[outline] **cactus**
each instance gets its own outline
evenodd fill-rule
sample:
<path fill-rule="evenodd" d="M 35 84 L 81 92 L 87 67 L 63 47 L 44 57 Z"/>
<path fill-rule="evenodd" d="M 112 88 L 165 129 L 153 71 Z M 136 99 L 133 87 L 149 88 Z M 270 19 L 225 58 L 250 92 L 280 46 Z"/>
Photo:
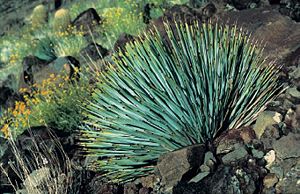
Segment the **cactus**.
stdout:
<path fill-rule="evenodd" d="M 88 112 L 88 118 L 81 134 L 81 144 L 89 154 L 100 157 L 98 164 L 103 176 L 115 182 L 126 182 L 153 172 L 157 160 L 161 154 L 195 144 L 202 143 L 209 145 L 218 134 L 223 131 L 251 124 L 256 118 L 257 114 L 264 109 L 265 105 L 284 89 L 278 78 L 279 67 L 271 62 L 267 62 L 263 56 L 260 46 L 248 38 L 246 34 L 235 26 L 231 27 L 195 22 L 192 26 L 185 23 L 165 24 L 166 37 L 162 38 L 161 34 L 156 30 L 147 32 L 138 40 L 126 45 L 125 51 L 121 51 L 113 56 L 115 62 L 108 70 L 100 75 L 99 82 L 93 95 L 94 99 L 87 108 Z"/>
<path fill-rule="evenodd" d="M 59 32 L 61 32 L 66 31 L 71 23 L 71 17 L 69 11 L 66 9 L 60 9 L 55 13 L 54 17 L 53 24 L 54 31 Z"/>
<path fill-rule="evenodd" d="M 48 13 L 46 7 L 43 5 L 39 5 L 35 7 L 32 13 L 31 18 L 32 26 L 35 28 L 41 26 L 47 22 L 48 18 Z"/>

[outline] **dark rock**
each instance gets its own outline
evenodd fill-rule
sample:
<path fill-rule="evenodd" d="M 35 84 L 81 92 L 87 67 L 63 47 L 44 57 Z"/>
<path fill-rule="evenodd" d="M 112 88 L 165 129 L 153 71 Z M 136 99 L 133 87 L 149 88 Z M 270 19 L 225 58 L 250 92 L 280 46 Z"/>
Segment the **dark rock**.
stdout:
<path fill-rule="evenodd" d="M 197 8 L 197 9 L 201 7 L 202 5 L 203 7 L 204 2 L 201 0 L 189 0 L 189 6 L 193 8 Z"/>
<path fill-rule="evenodd" d="M 285 170 L 284 177 L 281 179 L 279 181 L 276 185 L 276 193 L 289 193 L 293 194 L 300 193 L 300 186 L 299 182 L 300 176 L 300 162 L 299 157 L 298 159 L 294 159 L 294 161 L 298 161 L 295 164 L 291 165 L 289 169 Z"/>
<path fill-rule="evenodd" d="M 88 34 L 93 31 L 93 28 L 97 25 L 99 25 L 102 21 L 102 20 L 95 9 L 94 8 L 90 8 L 85 11 L 84 11 L 77 16 L 72 23 L 72 25 L 76 27 L 76 29 L 85 33 L 86 34 Z"/>
<path fill-rule="evenodd" d="M 25 56 L 22 62 L 23 68 L 23 76 L 22 74 L 23 79 L 26 84 L 30 85 L 34 83 L 34 74 L 49 63 L 50 62 L 39 58 L 35 56 L 27 56 L 26 58 Z"/>
<path fill-rule="evenodd" d="M 299 151 L 300 143 L 300 134 L 289 133 L 288 135 L 281 138 L 275 142 L 273 146 L 277 156 L 278 157 L 282 159 L 293 158 L 300 157 L 300 149 Z"/>
<path fill-rule="evenodd" d="M 158 161 L 157 168 L 162 179 L 162 183 L 164 186 L 166 192 L 170 190 L 177 184 L 181 181 L 187 181 L 196 175 L 196 171 L 204 161 L 205 146 L 201 144 L 202 145 L 195 145 L 191 146 L 169 153 L 165 154 L 160 157 Z"/>
<path fill-rule="evenodd" d="M 127 43 L 134 41 L 135 37 L 129 34 L 123 33 L 122 33 L 117 40 L 114 45 L 114 50 L 117 51 L 120 49 L 122 49 L 120 50 L 124 49 Z"/>
<path fill-rule="evenodd" d="M 143 188 L 140 189 L 138 194 L 150 194 L 152 190 L 148 188 L 143 187 Z"/>
<path fill-rule="evenodd" d="M 256 193 L 261 184 L 259 180 L 261 174 L 255 169 L 247 169 L 235 167 L 219 166 L 218 170 L 212 175 L 205 178 L 201 181 L 197 183 L 191 183 L 189 184 L 185 183 L 181 183 L 176 186 L 173 190 L 173 194 L 208 194 L 206 193 L 221 194 L 225 193 L 228 194 L 243 193 L 252 194 Z"/>
<path fill-rule="evenodd" d="M 255 135 L 251 128 L 242 128 L 238 129 L 232 129 L 225 132 L 215 139 L 214 144 L 216 148 L 216 154 L 218 155 L 222 154 L 226 154 L 230 152 L 235 150 L 235 144 L 237 144 L 237 143 L 242 145 L 244 141 L 244 139 L 247 141 L 249 141 L 255 138 Z M 246 134 L 243 132 L 247 131 Z"/>
<path fill-rule="evenodd" d="M 62 0 L 54 0 L 54 9 L 57 10 L 61 7 L 62 3 Z"/>
<path fill-rule="evenodd" d="M 0 113 L 2 112 L 1 108 L 6 108 L 11 107 L 12 103 L 13 102 L 9 102 L 10 98 L 11 100 L 14 95 L 14 91 L 10 88 L 5 86 L 1 87 L 0 88 Z"/>
<path fill-rule="evenodd" d="M 253 4 L 257 4 L 256 5 L 261 1 L 259 0 L 227 0 L 226 2 L 231 5 L 235 7 L 236 9 L 240 10 L 250 8 L 254 8 L 250 6 L 253 6 Z"/>
<path fill-rule="evenodd" d="M 26 65 L 31 63 L 24 62 L 24 66 L 23 79 L 24 79 L 23 86 L 21 83 L 21 87 L 27 87 L 27 85 L 31 85 L 35 83 L 40 84 L 44 81 L 42 80 L 48 79 L 53 73 L 54 75 L 69 76 L 69 78 L 71 78 L 75 75 L 75 71 L 74 68 L 79 68 L 80 66 L 79 62 L 74 57 L 68 56 L 66 57 L 60 57 L 53 61 L 54 62 L 48 63 L 44 62 L 43 64 L 35 63 L 37 64 L 33 63 L 30 65 Z M 57 81 L 61 81 L 63 80 L 59 80 Z"/>
<path fill-rule="evenodd" d="M 292 88 L 288 88 L 286 91 L 287 99 L 291 101 L 291 102 L 296 104 L 300 104 L 300 91 L 296 88 L 298 87 L 290 87 Z"/>
<path fill-rule="evenodd" d="M 279 11 L 284 15 L 286 15 L 290 17 L 297 22 L 300 22 L 300 2 L 297 0 L 281 0 L 280 2 L 280 6 Z"/>
<path fill-rule="evenodd" d="M 109 54 L 109 51 L 107 49 L 96 43 L 91 43 L 88 45 L 80 51 L 80 54 L 84 61 L 88 62 L 92 61 L 96 61 L 103 58 Z"/>
<path fill-rule="evenodd" d="M 212 3 L 208 3 L 202 10 L 202 18 L 201 16 L 202 20 L 204 20 L 205 21 L 212 17 L 217 11 L 217 10 L 216 6 Z"/>
<path fill-rule="evenodd" d="M 280 133 L 278 128 L 273 126 L 268 126 L 264 132 L 264 133 L 261 138 L 261 142 L 263 142 L 264 148 L 266 150 L 271 150 L 273 148 L 273 144 L 276 140 L 277 139 L 280 137 Z"/>
<path fill-rule="evenodd" d="M 235 145 L 234 143 L 234 146 L 233 151 L 230 152 L 223 156 L 222 159 L 223 164 L 229 164 L 238 162 L 242 160 L 245 160 L 248 155 L 248 153 L 244 146 L 244 145 L 236 143 Z"/>
<path fill-rule="evenodd" d="M 1 117 L 2 108 L 5 109 L 14 106 L 14 104 L 16 100 L 20 100 L 21 98 L 18 92 L 19 86 L 16 84 L 17 80 L 14 74 L 10 74 L 2 80 L 0 80 L 0 115 Z"/>
<path fill-rule="evenodd" d="M 132 183 L 126 183 L 124 186 L 124 194 L 139 194 L 139 189 L 140 189 L 136 184 Z"/>
<path fill-rule="evenodd" d="M 291 53 L 295 52 L 299 48 L 299 44 L 300 36 L 300 24 L 295 22 L 289 18 L 284 16 L 277 11 L 270 8 L 257 8 L 259 9 L 244 10 L 236 12 L 220 12 L 216 14 L 216 18 L 227 23 L 232 24 L 236 23 L 240 26 L 245 30 L 252 34 L 252 38 L 256 39 L 263 42 L 265 46 L 264 51 L 265 56 L 272 60 L 277 60 L 277 64 L 285 64 Z"/>
<path fill-rule="evenodd" d="M 151 9 L 154 5 L 150 3 L 148 3 L 144 6 L 143 13 L 143 21 L 145 24 L 149 24 L 149 23 L 151 19 Z"/>

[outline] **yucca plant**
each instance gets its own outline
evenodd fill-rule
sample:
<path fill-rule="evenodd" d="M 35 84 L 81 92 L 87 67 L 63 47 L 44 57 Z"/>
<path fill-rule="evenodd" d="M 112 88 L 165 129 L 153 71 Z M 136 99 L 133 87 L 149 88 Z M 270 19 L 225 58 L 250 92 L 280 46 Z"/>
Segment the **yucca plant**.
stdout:
<path fill-rule="evenodd" d="M 165 29 L 167 36 L 163 38 L 159 31 L 155 29 L 142 35 L 139 39 L 126 45 L 126 49 L 114 55 L 114 64 L 109 67 L 108 71 L 100 75 L 97 89 L 93 95 L 94 101 L 87 107 L 88 119 L 81 135 L 82 144 L 86 149 L 87 153 L 101 157 L 97 165 L 103 172 L 103 176 L 117 182 L 125 182 L 152 173 L 157 159 L 164 153 L 179 149 L 194 144 L 211 142 L 217 134 L 221 131 L 248 125 L 254 121 L 257 115 L 274 96 L 281 91 L 283 87 L 279 82 L 278 75 L 280 68 L 273 63 L 266 60 L 262 55 L 262 49 L 245 34 L 242 29 L 210 23 L 203 24 L 196 22 L 192 25 L 182 22 L 174 24 L 165 23 Z"/>

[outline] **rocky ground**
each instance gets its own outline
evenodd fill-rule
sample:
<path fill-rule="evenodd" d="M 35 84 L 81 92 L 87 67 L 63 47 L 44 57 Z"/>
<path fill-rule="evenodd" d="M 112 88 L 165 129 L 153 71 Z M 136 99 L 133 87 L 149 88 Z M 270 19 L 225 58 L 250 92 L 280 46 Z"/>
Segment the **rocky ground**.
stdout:
<path fill-rule="evenodd" d="M 95 159 L 91 158 L 84 158 L 78 153 L 74 134 L 57 134 L 71 159 L 75 170 L 73 193 L 118 194 L 203 194 L 208 193 L 217 194 L 230 193 L 253 194 L 259 193 L 268 194 L 277 194 L 281 193 L 294 194 L 300 193 L 300 63 L 300 26 L 299 22 L 300 5 L 299 1 L 274 1 L 245 0 L 241 1 L 227 0 L 228 1 L 216 0 L 200 6 L 196 1 L 190 1 L 193 8 L 186 6 L 176 6 L 165 12 L 164 19 L 178 18 L 193 19 L 204 21 L 210 19 L 214 21 L 221 21 L 229 23 L 236 23 L 251 34 L 256 39 L 265 43 L 264 53 L 271 60 L 276 60 L 279 65 L 283 65 L 281 76 L 282 80 L 289 88 L 268 105 L 266 110 L 259 115 L 256 122 L 251 126 L 231 130 L 222 134 L 214 141 L 209 149 L 202 145 L 196 145 L 161 156 L 157 165 L 155 174 L 150 176 L 141 178 L 125 185 L 109 184 L 99 178 L 99 174 L 85 169 L 85 165 Z M 10 157 L 10 152 L 4 140 L 0 140 L 0 144 L 4 162 Z M 119 46 L 131 39 L 129 35 L 123 35 L 118 42 Z M 163 18 L 151 21 L 151 24 L 161 27 Z M 29 137 L 25 134 L 19 137 L 19 142 Z M 43 133 L 44 129 L 36 129 L 35 133 Z M 10 188 L 2 187 L 2 191 Z"/>

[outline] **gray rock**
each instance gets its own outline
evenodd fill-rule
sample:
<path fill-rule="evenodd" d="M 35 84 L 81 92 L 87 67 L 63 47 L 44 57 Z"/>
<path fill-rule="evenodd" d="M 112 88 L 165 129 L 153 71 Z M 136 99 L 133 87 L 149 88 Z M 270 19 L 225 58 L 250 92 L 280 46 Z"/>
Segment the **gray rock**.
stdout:
<path fill-rule="evenodd" d="M 300 91 L 296 88 L 298 87 L 290 87 L 292 88 L 288 88 L 286 91 L 286 95 L 287 94 L 289 99 L 294 103 L 300 103 Z"/>
<path fill-rule="evenodd" d="M 252 149 L 252 153 L 254 157 L 260 159 L 264 157 L 264 152 L 256 149 Z"/>
<path fill-rule="evenodd" d="M 289 133 L 288 135 L 281 138 L 275 142 L 274 143 L 274 149 L 276 153 L 277 157 L 282 158 L 280 159 L 295 158 L 300 157 L 300 134 Z"/>
<path fill-rule="evenodd" d="M 164 155 L 159 158 L 157 166 L 157 170 L 158 170 L 160 175 L 162 178 L 162 184 L 163 184 L 165 188 L 165 192 L 169 192 L 176 185 L 182 180 L 183 176 L 193 172 L 195 173 L 196 171 L 204 161 L 205 147 L 205 145 L 199 144 L 200 145 L 195 145 L 184 148 Z"/>
<path fill-rule="evenodd" d="M 225 164 L 229 164 L 233 162 L 238 162 L 238 161 L 246 158 L 248 154 L 247 150 L 245 149 L 244 145 L 240 144 L 235 144 L 234 147 L 234 151 L 230 152 L 224 156 L 222 158 L 222 162 Z"/>
<path fill-rule="evenodd" d="M 255 131 L 257 138 L 259 138 L 259 140 L 264 133 L 267 127 L 272 125 L 277 124 L 282 121 L 282 115 L 279 113 L 272 111 L 265 111 L 260 114 L 259 115 L 253 128 L 254 132 Z"/>
<path fill-rule="evenodd" d="M 256 190 L 256 183 L 259 179 L 259 173 L 252 170 L 254 169 L 245 170 L 242 168 L 237 167 L 219 166 L 216 172 L 210 176 L 205 177 L 204 179 L 197 183 L 181 184 L 175 187 L 172 194 L 209 194 L 207 193 L 216 194 L 238 194 L 236 193 L 245 194 L 254 194 Z"/>
<path fill-rule="evenodd" d="M 300 160 L 298 160 L 297 164 L 290 168 L 290 170 L 286 171 L 284 178 L 280 179 L 281 180 L 277 183 L 276 188 L 277 193 L 289 193 L 293 194 L 300 193 Z"/>
<path fill-rule="evenodd" d="M 289 74 L 290 78 L 298 80 L 299 78 L 300 80 L 300 67 L 298 67 L 294 69 L 295 70 L 290 73 Z"/>

